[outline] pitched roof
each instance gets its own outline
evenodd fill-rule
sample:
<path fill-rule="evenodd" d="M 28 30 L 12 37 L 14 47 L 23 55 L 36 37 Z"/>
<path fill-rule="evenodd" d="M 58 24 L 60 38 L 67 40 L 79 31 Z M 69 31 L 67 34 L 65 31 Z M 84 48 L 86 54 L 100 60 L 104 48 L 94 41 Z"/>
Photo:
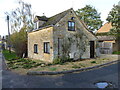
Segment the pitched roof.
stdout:
<path fill-rule="evenodd" d="M 37 20 L 47 21 L 49 19 L 45 16 L 35 16 L 39 19 Z"/>
<path fill-rule="evenodd" d="M 112 27 L 111 23 L 106 23 L 96 32 L 99 33 L 104 33 L 109 32 Z"/>
<path fill-rule="evenodd" d="M 60 22 L 60 19 L 64 17 L 68 12 L 72 10 L 72 9 L 73 8 L 69 9 L 60 13 L 53 16 L 49 18 L 47 18 L 46 23 L 45 23 L 40 27 L 44 27 L 50 25 L 55 25 L 59 20 Z M 37 16 L 38 19 L 43 19 L 39 16 Z"/>
<path fill-rule="evenodd" d="M 46 21 L 45 20 L 47 21 L 41 26 L 39 27 L 42 28 L 49 26 L 54 25 L 62 19 L 66 14 L 72 10 L 74 11 L 73 8 L 71 8 L 69 9 L 64 11 L 49 18 L 40 16 L 36 16 L 38 20 Z M 83 22 L 85 21 L 80 20 L 78 16 L 76 15 L 77 16 L 79 20 L 86 29 L 83 31 L 88 34 L 86 35 L 90 38 L 88 39 L 92 38 L 91 39 L 93 38 L 96 39 L 94 38 L 98 39 L 94 36 L 96 35 L 92 35 L 94 34 L 90 32 L 87 27 L 85 23 Z M 76 14 L 76 13 L 75 12 L 75 14 Z"/>

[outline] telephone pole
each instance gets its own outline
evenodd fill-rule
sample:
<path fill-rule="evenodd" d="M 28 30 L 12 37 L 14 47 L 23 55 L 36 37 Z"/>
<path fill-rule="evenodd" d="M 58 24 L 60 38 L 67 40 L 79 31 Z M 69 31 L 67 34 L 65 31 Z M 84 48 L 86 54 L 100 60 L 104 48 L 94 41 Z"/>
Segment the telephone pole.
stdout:
<path fill-rule="evenodd" d="M 9 53 L 11 53 L 11 49 L 10 40 L 10 36 L 9 23 L 9 16 L 7 14 L 7 18 L 8 28 L 8 41 Z"/>

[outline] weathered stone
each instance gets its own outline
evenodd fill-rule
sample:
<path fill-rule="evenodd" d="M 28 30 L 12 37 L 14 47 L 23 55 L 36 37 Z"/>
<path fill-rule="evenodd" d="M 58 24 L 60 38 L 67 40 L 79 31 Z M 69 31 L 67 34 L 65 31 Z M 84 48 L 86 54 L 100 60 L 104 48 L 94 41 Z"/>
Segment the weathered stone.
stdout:
<path fill-rule="evenodd" d="M 75 13 L 73 9 L 69 9 L 71 10 L 66 11 L 59 14 L 53 17 L 52 16 L 50 20 L 55 22 L 53 19 L 57 20 L 55 24 L 55 25 L 46 26 L 35 31 L 28 33 L 28 57 L 30 58 L 39 59 L 44 61 L 53 62 L 54 59 L 60 57 L 69 57 L 74 59 L 75 60 L 82 58 L 90 58 L 90 46 L 89 41 L 95 41 L 96 43 L 97 38 L 87 30 L 87 28 L 84 23 L 80 20 L 78 18 Z M 72 21 L 75 22 L 75 30 L 73 31 L 69 31 L 68 28 L 68 21 Z M 50 42 L 50 53 L 44 53 L 44 42 Z M 38 54 L 34 53 L 34 44 L 38 44 Z M 58 17 L 62 14 L 65 13 L 66 12 L 66 14 L 62 17 Z M 50 23 L 49 19 L 47 23 L 46 25 Z M 74 17 L 74 19 L 70 19 L 73 17 Z M 54 18 L 57 17 L 56 19 Z M 60 18 L 59 20 L 57 19 Z"/>

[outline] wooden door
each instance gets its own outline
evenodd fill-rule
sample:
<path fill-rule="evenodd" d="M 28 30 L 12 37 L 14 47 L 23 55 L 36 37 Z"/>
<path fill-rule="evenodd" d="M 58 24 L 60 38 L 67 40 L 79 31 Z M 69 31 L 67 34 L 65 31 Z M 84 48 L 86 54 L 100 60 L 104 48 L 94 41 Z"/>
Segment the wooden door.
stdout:
<path fill-rule="evenodd" d="M 90 58 L 94 58 L 94 52 L 95 54 L 94 47 L 94 41 L 90 41 Z"/>

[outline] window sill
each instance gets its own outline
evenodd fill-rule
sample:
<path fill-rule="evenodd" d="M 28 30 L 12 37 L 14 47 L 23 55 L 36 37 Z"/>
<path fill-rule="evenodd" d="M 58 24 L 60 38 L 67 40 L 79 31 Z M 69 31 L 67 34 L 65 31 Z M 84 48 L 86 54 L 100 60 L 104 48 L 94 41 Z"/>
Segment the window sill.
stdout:
<path fill-rule="evenodd" d="M 68 31 L 76 31 L 74 30 L 69 30 L 68 28 Z"/>
<path fill-rule="evenodd" d="M 39 54 L 35 52 L 34 52 L 34 54 Z"/>
<path fill-rule="evenodd" d="M 51 53 L 45 52 L 43 53 L 48 54 L 49 54 Z"/>

